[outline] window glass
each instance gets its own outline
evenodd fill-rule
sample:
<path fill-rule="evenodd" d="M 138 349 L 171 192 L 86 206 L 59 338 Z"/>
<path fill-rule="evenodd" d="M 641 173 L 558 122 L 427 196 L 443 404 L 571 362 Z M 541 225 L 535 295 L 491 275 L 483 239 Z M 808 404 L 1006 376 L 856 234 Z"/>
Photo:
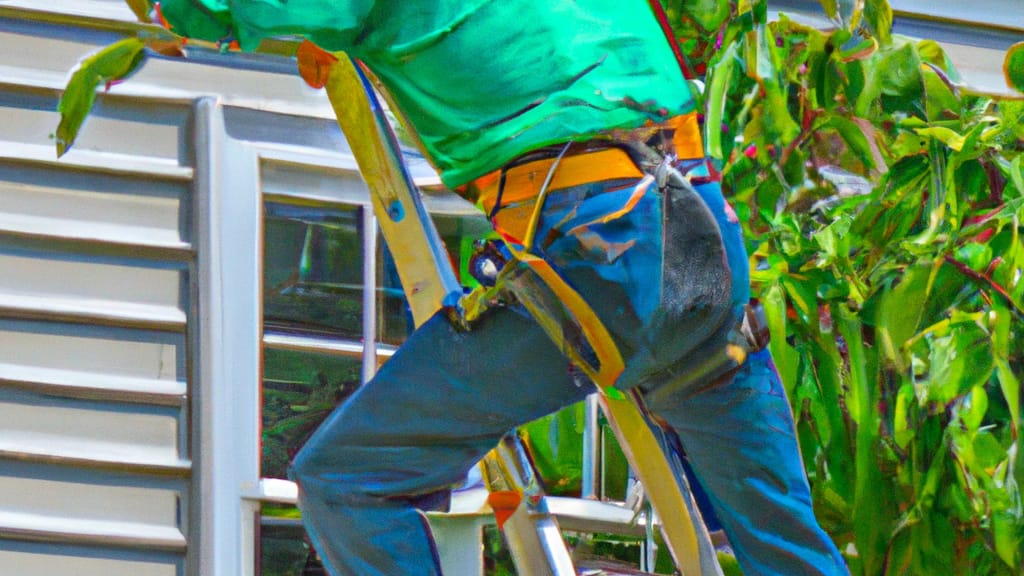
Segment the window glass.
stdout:
<path fill-rule="evenodd" d="M 398 272 L 390 251 L 380 236 L 378 240 L 378 263 L 377 318 L 378 339 L 384 343 L 394 345 L 401 344 L 414 327 L 411 311 L 405 298 Z"/>
<path fill-rule="evenodd" d="M 360 385 L 361 359 L 322 353 L 264 348 L 264 358 L 262 429 L 262 477 L 284 479 L 291 459 L 328 414 Z"/>
<path fill-rule="evenodd" d="M 383 238 L 379 236 L 378 271 L 378 334 L 381 341 L 388 344 L 400 344 L 413 328 L 412 317 L 402 291 L 401 283 L 392 257 L 385 244 Z M 433 215 L 432 219 L 445 246 L 449 259 L 459 281 L 464 287 L 472 288 L 476 283 L 468 272 L 468 263 L 474 241 L 494 233 L 483 214 L 476 216 Z"/>
<path fill-rule="evenodd" d="M 264 504 L 261 511 L 260 522 L 259 553 L 259 566 L 258 575 L 263 576 L 300 576 L 325 574 L 302 526 L 298 510 L 293 506 L 273 504 Z"/>
<path fill-rule="evenodd" d="M 363 237 L 361 211 L 360 207 L 313 207 L 267 202 L 265 206 L 264 257 L 264 321 L 266 329 L 324 333 L 355 339 L 362 339 Z"/>
<path fill-rule="evenodd" d="M 364 232 L 360 207 L 308 206 L 266 202 L 264 223 L 264 330 L 271 333 L 305 335 L 350 342 L 362 342 Z M 324 419 L 360 385 L 362 358 L 330 352 L 298 351 L 268 344 L 264 347 L 262 396 L 261 477 L 285 479 L 290 461 Z M 265 576 L 294 576 L 324 573 L 312 550 L 295 506 L 263 503 L 260 516 L 258 574 Z M 382 237 L 378 237 L 376 297 L 378 336 L 381 343 L 399 345 L 413 329 L 412 319 L 395 265 Z M 435 216 L 436 224 L 461 282 L 472 286 L 472 280 L 464 271 L 474 239 L 485 236 L 491 228 L 483 218 Z"/>

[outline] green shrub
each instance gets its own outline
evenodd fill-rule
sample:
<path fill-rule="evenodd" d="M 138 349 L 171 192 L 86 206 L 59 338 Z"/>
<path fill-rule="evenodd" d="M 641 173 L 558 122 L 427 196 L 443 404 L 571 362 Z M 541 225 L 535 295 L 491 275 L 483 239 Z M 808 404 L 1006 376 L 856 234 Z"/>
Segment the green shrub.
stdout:
<path fill-rule="evenodd" d="M 981 94 L 963 85 L 938 43 L 891 35 L 892 12 L 885 0 L 852 3 L 821 1 L 837 28 L 823 32 L 785 18 L 767 23 L 765 2 L 666 2 L 680 38 L 703 38 L 682 43 L 693 68 L 707 73 L 704 105 L 708 149 L 720 162 L 724 185 L 747 229 L 755 287 L 766 308 L 773 333 L 772 351 L 792 400 L 800 441 L 820 520 L 844 553 L 854 574 L 1017 574 L 1024 570 L 1021 555 L 1024 527 L 1021 501 L 1020 384 L 1024 358 L 1022 339 L 1024 249 L 1020 236 L 1024 202 L 1024 101 Z M 703 18 L 685 12 L 683 6 L 711 11 Z M 729 4 L 729 19 L 712 17 Z M 700 27 L 706 21 L 720 23 L 711 31 Z"/>

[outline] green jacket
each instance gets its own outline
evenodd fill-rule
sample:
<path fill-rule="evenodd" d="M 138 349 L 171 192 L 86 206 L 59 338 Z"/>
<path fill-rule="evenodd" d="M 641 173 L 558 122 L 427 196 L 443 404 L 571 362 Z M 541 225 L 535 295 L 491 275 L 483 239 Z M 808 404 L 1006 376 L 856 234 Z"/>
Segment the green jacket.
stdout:
<path fill-rule="evenodd" d="M 162 12 L 176 33 L 211 41 L 237 39 L 244 50 L 254 50 L 264 37 L 302 35 L 327 50 L 343 51 L 365 63 L 380 79 L 417 132 L 446 185 L 453 188 L 494 169 L 525 152 L 550 144 L 590 138 L 607 129 L 633 128 L 693 110 L 693 99 L 668 43 L 647 2 L 641 0 L 162 0 Z"/>

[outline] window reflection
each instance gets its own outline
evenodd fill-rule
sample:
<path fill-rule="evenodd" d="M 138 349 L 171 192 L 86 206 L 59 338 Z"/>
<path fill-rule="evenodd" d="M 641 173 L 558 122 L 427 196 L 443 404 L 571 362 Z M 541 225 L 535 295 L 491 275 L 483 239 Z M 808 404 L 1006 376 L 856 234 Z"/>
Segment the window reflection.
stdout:
<path fill-rule="evenodd" d="M 398 272 L 390 251 L 380 236 L 378 240 L 378 283 L 380 287 L 377 291 L 377 328 L 379 340 L 384 343 L 394 345 L 401 344 L 414 327 L 411 311 L 405 298 Z"/>
<path fill-rule="evenodd" d="M 378 236 L 379 251 L 378 282 L 381 287 L 378 291 L 378 332 L 380 341 L 389 344 L 399 345 L 413 328 L 411 313 L 405 300 L 400 281 L 393 259 L 385 244 L 383 237 Z M 447 251 L 450 262 L 460 283 L 468 289 L 475 286 L 476 282 L 469 274 L 467 268 L 474 240 L 494 235 L 492 229 L 482 214 L 470 216 L 462 215 L 435 215 L 432 218 Z"/>
<path fill-rule="evenodd" d="M 267 202 L 265 206 L 264 259 L 264 328 L 326 333 L 353 339 L 362 338 L 363 237 L 361 207 L 313 207 Z"/>
<path fill-rule="evenodd" d="M 291 459 L 334 408 L 349 397 L 360 385 L 362 360 L 356 352 L 363 339 L 363 266 L 365 251 L 362 207 L 310 205 L 264 202 L 264 333 L 306 338 L 324 343 L 323 351 L 297 350 L 278 341 L 264 345 L 262 395 L 261 477 L 284 479 Z M 264 502 L 260 516 L 258 573 L 262 576 L 307 576 L 324 574 L 304 532 L 296 507 Z M 378 342 L 400 346 L 414 326 L 393 259 L 381 236 L 377 238 L 377 284 L 367 288 L 375 291 Z M 473 281 L 464 271 L 474 239 L 483 237 L 491 230 L 484 217 L 437 216 L 433 218 L 449 253 L 450 261 L 463 284 L 472 286 Z M 347 352 L 329 351 L 327 345 L 340 342 L 357 346 Z"/>
<path fill-rule="evenodd" d="M 286 479 L 287 467 L 291 459 L 328 414 L 360 385 L 361 359 L 321 353 L 265 348 L 264 357 L 262 427 L 262 477 Z"/>
<path fill-rule="evenodd" d="M 309 576 L 326 575 L 303 529 L 298 510 L 293 506 L 270 504 L 263 504 L 260 517 L 260 537 L 259 541 L 260 555 L 259 576 Z"/>

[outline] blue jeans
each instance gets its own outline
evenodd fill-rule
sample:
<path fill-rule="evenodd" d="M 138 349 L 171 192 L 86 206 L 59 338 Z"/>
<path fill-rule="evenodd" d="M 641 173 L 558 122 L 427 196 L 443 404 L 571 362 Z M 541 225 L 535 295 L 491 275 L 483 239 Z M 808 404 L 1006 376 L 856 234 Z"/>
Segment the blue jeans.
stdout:
<path fill-rule="evenodd" d="M 709 201 L 710 212 L 695 195 L 673 206 L 652 186 L 625 215 L 602 222 L 636 192 L 636 182 L 610 182 L 551 191 L 533 247 L 591 304 L 616 340 L 628 366 L 618 385 L 622 388 L 638 386 L 648 395 L 650 411 L 671 425 L 707 492 L 746 574 L 846 574 L 841 556 L 815 521 L 787 400 L 766 351 L 753 356 L 735 375 L 680 383 L 672 378 L 721 344 L 736 318 L 736 304 L 747 292 L 732 288 L 730 264 L 745 278 L 746 259 L 741 240 Z M 529 316 L 513 307 L 488 312 L 470 332 L 459 331 L 440 313 L 419 328 L 377 375 L 326 420 L 295 459 L 291 474 L 300 486 L 299 503 L 309 534 L 331 574 L 374 575 L 440 574 L 440 569 L 429 529 L 419 510 L 443 505 L 449 491 L 511 428 L 579 401 L 593 391 Z M 702 186 L 701 196 L 720 197 L 717 184 Z M 676 220 L 662 221 L 666 208 Z"/>

